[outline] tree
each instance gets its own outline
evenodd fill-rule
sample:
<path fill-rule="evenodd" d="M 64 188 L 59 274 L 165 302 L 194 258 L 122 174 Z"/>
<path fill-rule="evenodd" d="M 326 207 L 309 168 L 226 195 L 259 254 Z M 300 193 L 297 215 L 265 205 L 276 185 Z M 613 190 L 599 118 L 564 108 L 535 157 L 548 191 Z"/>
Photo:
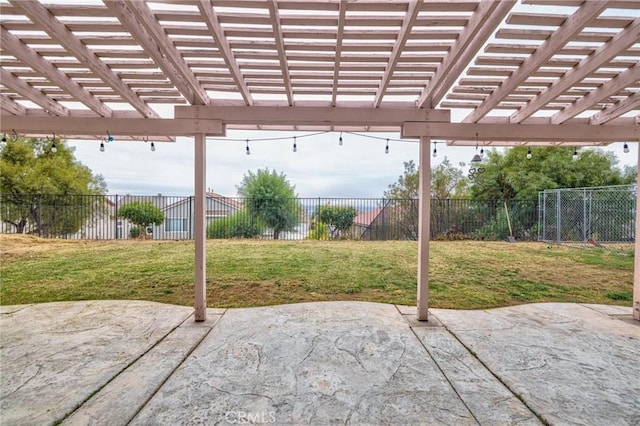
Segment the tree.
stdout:
<path fill-rule="evenodd" d="M 144 240 L 146 234 L 146 229 L 148 226 L 161 224 L 164 220 L 164 215 L 161 210 L 150 202 L 141 202 L 135 201 L 124 205 L 118 209 L 118 217 L 122 217 L 137 226 Z"/>
<path fill-rule="evenodd" d="M 324 205 L 319 208 L 317 215 L 319 222 L 324 223 L 327 227 L 328 232 L 331 239 L 337 239 L 353 225 L 354 220 L 357 215 L 357 211 L 354 207 L 348 206 L 334 206 Z"/>
<path fill-rule="evenodd" d="M 401 237 L 412 240 L 418 240 L 418 227 L 419 209 L 417 200 L 419 195 L 419 173 L 414 161 L 404 162 L 404 174 L 399 177 L 397 182 L 389 185 L 389 190 L 384 192 L 385 208 L 390 211 L 385 216 L 392 224 L 391 228 L 399 231 Z M 463 170 L 452 165 L 449 160 L 445 157 L 442 162 L 431 170 L 431 188 L 430 195 L 432 199 L 431 220 L 433 224 L 444 223 L 445 213 L 449 207 L 447 200 L 454 197 L 464 196 L 467 192 L 468 181 L 464 174 Z M 464 167 L 464 163 L 460 163 L 459 167 Z"/>
<path fill-rule="evenodd" d="M 594 149 L 582 149 L 576 160 L 572 159 L 574 148 L 562 147 L 531 147 L 531 158 L 527 159 L 528 147 L 514 147 L 502 152 L 495 150 L 489 152 L 483 166 L 484 170 L 471 187 L 471 194 L 474 199 L 523 199 L 530 200 L 537 199 L 538 192 L 545 189 L 570 188 L 617 185 L 626 184 L 635 182 L 635 175 L 632 170 L 623 171 L 616 167 L 617 161 L 613 153 L 607 153 Z"/>
<path fill-rule="evenodd" d="M 264 170 L 260 169 L 255 173 L 249 171 L 243 178 L 241 184 L 237 187 L 239 195 L 246 198 L 245 205 L 248 212 L 255 218 L 259 220 L 272 230 L 274 239 L 278 239 L 282 231 L 291 231 L 298 224 L 302 210 L 295 193 L 295 187 L 290 184 L 284 173 L 278 173 L 265 168 Z"/>
<path fill-rule="evenodd" d="M 207 237 L 214 239 L 245 238 L 254 238 L 258 236 L 262 233 L 262 225 L 249 214 L 244 209 L 228 217 L 223 217 L 215 219 L 207 226 Z"/>
<path fill-rule="evenodd" d="M 90 169 L 75 159 L 72 149 L 62 140 L 19 138 L 9 138 L 0 148 L 0 191 L 2 195 L 2 220 L 14 226 L 17 233 L 36 232 L 42 236 L 55 236 L 75 233 L 87 220 L 89 215 L 99 212 L 105 205 L 104 197 L 98 197 L 106 192 L 106 185 L 101 175 L 93 175 Z"/>

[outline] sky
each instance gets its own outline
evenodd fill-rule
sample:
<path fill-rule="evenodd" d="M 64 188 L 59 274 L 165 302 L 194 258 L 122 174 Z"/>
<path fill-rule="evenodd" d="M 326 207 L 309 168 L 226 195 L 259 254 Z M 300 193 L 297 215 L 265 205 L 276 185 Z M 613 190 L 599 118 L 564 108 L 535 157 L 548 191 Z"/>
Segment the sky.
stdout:
<path fill-rule="evenodd" d="M 306 137 L 301 137 L 315 132 L 291 132 L 231 131 L 227 132 L 227 139 L 240 139 L 240 141 L 207 139 L 207 188 L 222 195 L 233 196 L 237 195 L 237 187 L 246 173 L 267 167 L 284 173 L 300 197 L 380 198 L 389 185 L 397 181 L 404 169 L 403 163 L 412 159 L 418 164 L 418 143 L 412 140 L 398 141 L 399 133 L 365 133 L 367 137 L 343 133 L 343 146 L 338 145 L 339 133 L 334 132 Z M 101 174 L 106 181 L 109 194 L 154 195 L 192 195 L 194 191 L 194 143 L 192 138 L 179 137 L 176 142 L 155 142 L 156 152 L 151 152 L 149 143 L 119 140 L 106 144 L 104 153 L 99 151 L 99 141 L 68 141 L 69 145 L 75 147 L 75 157 L 96 174 Z M 454 165 L 462 161 L 468 164 L 475 151 L 475 147 L 455 147 L 437 143 L 437 158 L 431 158 L 433 167 L 448 157 Z M 623 153 L 623 143 L 615 143 L 603 149 L 615 153 L 621 165 L 636 165 L 638 144 L 630 143 L 630 153 Z M 253 141 L 249 143 L 251 155 L 246 155 L 246 138 L 254 139 L 281 137 L 290 139 L 274 141 Z M 292 150 L 293 135 L 297 136 L 297 153 Z M 386 137 L 390 138 L 389 153 L 385 154 Z"/>

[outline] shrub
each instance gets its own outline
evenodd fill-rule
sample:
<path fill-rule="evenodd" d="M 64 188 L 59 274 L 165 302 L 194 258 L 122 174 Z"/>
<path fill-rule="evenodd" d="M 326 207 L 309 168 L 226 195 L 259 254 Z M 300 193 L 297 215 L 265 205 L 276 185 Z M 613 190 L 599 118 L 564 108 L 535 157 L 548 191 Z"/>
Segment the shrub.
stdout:
<path fill-rule="evenodd" d="M 307 239 L 312 240 L 328 240 L 329 238 L 328 231 L 328 227 L 325 223 L 319 222 L 315 222 L 312 229 L 309 234 Z"/>
<path fill-rule="evenodd" d="M 262 234 L 263 230 L 262 224 L 245 211 L 239 211 L 230 216 L 215 219 L 207 226 L 207 237 L 213 239 L 246 238 L 254 238 Z"/>
<path fill-rule="evenodd" d="M 135 239 L 140 237 L 141 233 L 141 231 L 139 227 L 135 226 L 131 228 L 129 232 L 130 238 Z"/>

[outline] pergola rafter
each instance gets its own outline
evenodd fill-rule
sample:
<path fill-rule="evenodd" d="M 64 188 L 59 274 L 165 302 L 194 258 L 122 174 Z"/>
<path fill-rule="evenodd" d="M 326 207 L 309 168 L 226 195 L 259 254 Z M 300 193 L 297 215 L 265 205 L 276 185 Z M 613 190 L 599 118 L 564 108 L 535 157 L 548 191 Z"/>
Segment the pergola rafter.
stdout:
<path fill-rule="evenodd" d="M 556 50 L 561 48 L 586 26 L 607 8 L 607 0 L 586 2 L 577 11 L 564 21 L 556 31 L 538 48 L 527 58 L 521 66 L 511 73 L 509 77 L 486 99 L 471 113 L 463 120 L 467 123 L 478 121 L 488 113 L 512 91 L 529 78 L 531 74 L 535 72 L 549 59 L 555 54 Z"/>
<path fill-rule="evenodd" d="M 52 114 L 64 116 L 69 115 L 69 110 L 50 97 L 46 95 L 23 80 L 15 76 L 4 68 L 0 70 L 0 79 L 3 85 L 42 107 L 46 111 Z"/>
<path fill-rule="evenodd" d="M 156 65 L 164 72 L 178 90 L 187 100 L 191 104 L 204 105 L 209 103 L 209 97 L 197 80 L 195 76 L 155 18 L 152 12 L 144 2 L 119 0 L 111 0 L 105 3 L 109 9 L 113 11 L 120 21 L 130 32 L 135 39 L 151 57 Z"/>

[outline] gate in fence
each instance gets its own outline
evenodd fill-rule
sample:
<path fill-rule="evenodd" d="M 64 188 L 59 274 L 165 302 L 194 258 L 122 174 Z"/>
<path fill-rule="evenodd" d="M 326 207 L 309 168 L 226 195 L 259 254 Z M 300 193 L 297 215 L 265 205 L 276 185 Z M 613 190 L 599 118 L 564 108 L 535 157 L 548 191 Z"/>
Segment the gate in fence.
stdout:
<path fill-rule="evenodd" d="M 635 239 L 636 185 L 621 185 L 617 186 L 582 188 L 544 190 L 539 193 L 539 219 L 538 240 L 557 243 L 574 243 L 596 245 L 610 243 L 632 243 Z"/>

